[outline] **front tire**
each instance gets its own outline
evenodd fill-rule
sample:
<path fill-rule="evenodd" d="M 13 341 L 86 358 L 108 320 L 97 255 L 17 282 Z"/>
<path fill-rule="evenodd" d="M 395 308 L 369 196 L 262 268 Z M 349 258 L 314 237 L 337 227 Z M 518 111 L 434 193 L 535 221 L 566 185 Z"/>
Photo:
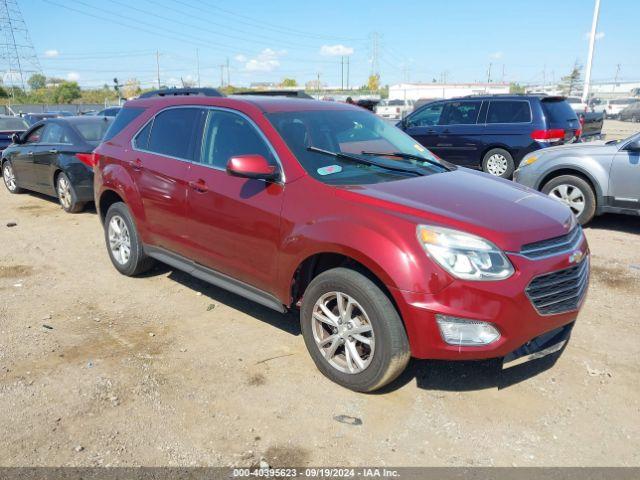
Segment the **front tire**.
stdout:
<path fill-rule="evenodd" d="M 108 210 L 105 219 L 104 227 L 106 244 L 111 261 L 117 270 L 124 275 L 129 276 L 134 276 L 142 273 L 150 269 L 154 264 L 154 260 L 144 254 L 142 243 L 140 240 L 132 217 L 127 206 L 123 202 L 118 202 L 111 205 Z"/>
<path fill-rule="evenodd" d="M 23 193 L 23 189 L 18 186 L 17 180 L 11 163 L 8 159 L 2 166 L 3 179 L 5 186 L 10 193 L 15 194 Z"/>
<path fill-rule="evenodd" d="M 563 175 L 553 179 L 545 184 L 542 189 L 542 192 L 557 200 L 562 202 L 569 206 L 581 225 L 585 225 L 592 219 L 595 214 L 596 206 L 596 200 L 594 191 L 587 181 L 579 177 L 571 175 Z"/>
<path fill-rule="evenodd" d="M 56 178 L 56 190 L 60 204 L 65 212 L 70 213 L 77 213 L 82 211 L 85 206 L 85 202 L 79 202 L 76 190 L 67 175 L 63 172 L 60 172 Z"/>
<path fill-rule="evenodd" d="M 392 381 L 404 370 L 410 358 L 409 344 L 401 318 L 387 295 L 370 279 L 358 272 L 345 268 L 335 268 L 319 274 L 310 284 L 304 294 L 300 316 L 302 333 L 308 350 L 318 369 L 331 380 L 349 389 L 360 392 L 370 392 L 380 388 Z"/>
<path fill-rule="evenodd" d="M 499 148 L 495 148 L 487 152 L 483 158 L 482 165 L 483 171 L 490 174 L 501 178 L 510 179 L 512 176 L 515 169 L 515 166 L 513 158 L 507 150 Z"/>

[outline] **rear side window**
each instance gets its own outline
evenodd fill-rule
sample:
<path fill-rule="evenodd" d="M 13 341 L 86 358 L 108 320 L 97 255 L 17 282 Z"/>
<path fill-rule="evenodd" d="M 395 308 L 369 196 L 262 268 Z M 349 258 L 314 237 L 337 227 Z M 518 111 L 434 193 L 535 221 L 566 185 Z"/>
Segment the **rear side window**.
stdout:
<path fill-rule="evenodd" d="M 512 123 L 527 123 L 531 122 L 531 112 L 529 104 L 527 101 L 493 101 L 489 103 L 487 118 L 487 123 L 501 123 L 505 124 Z"/>
<path fill-rule="evenodd" d="M 153 124 L 153 120 L 148 122 L 144 128 L 138 133 L 134 139 L 134 146 L 139 149 L 146 150 L 148 149 L 150 133 Z"/>
<path fill-rule="evenodd" d="M 440 125 L 446 125 L 476 124 L 477 119 L 482 103 L 481 101 L 459 101 L 455 102 L 447 103 L 442 114 Z"/>
<path fill-rule="evenodd" d="M 175 108 L 159 113 L 154 119 L 149 138 L 148 146 L 148 150 L 154 153 L 186 160 L 193 160 L 201 135 L 201 130 L 200 126 L 203 115 L 202 109 L 196 108 Z"/>
<path fill-rule="evenodd" d="M 122 108 L 111 125 L 104 136 L 103 140 L 107 141 L 112 139 L 124 129 L 145 110 L 141 108 Z"/>
<path fill-rule="evenodd" d="M 576 114 L 567 102 L 563 100 L 542 100 L 541 102 L 545 115 L 550 123 L 559 124 L 566 123 L 567 121 L 576 119 Z"/>

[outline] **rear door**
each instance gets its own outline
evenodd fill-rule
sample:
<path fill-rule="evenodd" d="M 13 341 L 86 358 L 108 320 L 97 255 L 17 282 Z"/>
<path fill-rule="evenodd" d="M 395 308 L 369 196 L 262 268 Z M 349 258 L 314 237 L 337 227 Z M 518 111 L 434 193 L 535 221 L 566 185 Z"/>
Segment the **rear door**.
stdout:
<path fill-rule="evenodd" d="M 448 101 L 441 118 L 442 129 L 433 150 L 438 155 L 447 160 L 459 165 L 475 167 L 480 164 L 479 153 L 481 148 L 484 125 L 477 124 L 483 101 L 479 100 Z"/>
<path fill-rule="evenodd" d="M 564 130 L 564 140 L 560 143 L 570 143 L 577 139 L 578 130 L 580 129 L 580 124 L 577 115 L 568 103 L 561 97 L 543 97 L 540 101 L 546 121 L 546 130 L 553 130 L 560 129 Z"/>
<path fill-rule="evenodd" d="M 623 208 L 640 209 L 640 152 L 627 151 L 625 147 L 630 141 L 623 145 L 614 157 L 611 168 L 609 182 L 609 190 L 614 198 L 614 206 Z M 640 135 L 637 135 L 632 138 L 636 140 L 640 139 Z"/>
<path fill-rule="evenodd" d="M 405 121 L 401 124 L 406 132 L 419 143 L 435 153 L 438 153 L 434 149 L 438 141 L 439 135 L 442 130 L 440 121 L 445 104 L 445 102 L 438 102 L 425 105 L 422 108 L 408 116 Z"/>
<path fill-rule="evenodd" d="M 134 183 L 138 187 L 143 205 L 146 225 L 154 245 L 182 255 L 186 255 L 186 208 L 189 167 L 200 147 L 205 110 L 195 107 L 174 107 L 162 111 L 146 124 L 135 137 L 133 142 L 134 148 L 132 160 L 128 167 Z"/>
<path fill-rule="evenodd" d="M 190 167 L 188 182 L 190 187 L 187 193 L 187 215 L 189 224 L 186 229 L 191 257 L 198 263 L 268 292 L 274 292 L 273 280 L 276 276 L 280 233 L 280 219 L 284 193 L 284 184 L 232 176 L 226 173 L 226 166 L 230 158 L 237 155 L 254 154 L 261 155 L 274 165 L 279 165 L 275 152 L 257 126 L 245 115 L 234 111 L 219 109 L 210 109 L 208 115 L 200 159 Z"/>
<path fill-rule="evenodd" d="M 46 124 L 43 132 L 41 141 L 32 158 L 34 181 L 39 191 L 50 191 L 55 188 L 53 184 L 53 177 L 58 155 L 73 150 L 72 134 L 66 125 L 54 122 Z"/>

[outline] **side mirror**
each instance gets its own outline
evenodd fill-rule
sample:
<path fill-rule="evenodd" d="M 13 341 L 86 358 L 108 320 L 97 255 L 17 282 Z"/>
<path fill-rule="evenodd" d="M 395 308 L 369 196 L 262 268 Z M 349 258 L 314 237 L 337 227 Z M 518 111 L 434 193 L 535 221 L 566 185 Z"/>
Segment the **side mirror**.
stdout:
<path fill-rule="evenodd" d="M 16 144 L 20 144 L 21 142 L 21 138 L 20 134 L 16 133 L 14 133 L 11 135 L 11 139 L 12 143 Z"/>
<path fill-rule="evenodd" d="M 240 155 L 230 158 L 225 169 L 229 175 L 253 179 L 261 179 L 269 181 L 273 181 L 277 179 L 279 174 L 276 166 L 270 164 L 262 155 L 252 154 Z"/>
<path fill-rule="evenodd" d="M 635 153 L 640 153 L 640 140 L 635 140 L 627 145 L 624 150 Z"/>
<path fill-rule="evenodd" d="M 404 130 L 409 126 L 408 117 L 404 116 L 396 125 L 396 127 L 401 129 Z"/>

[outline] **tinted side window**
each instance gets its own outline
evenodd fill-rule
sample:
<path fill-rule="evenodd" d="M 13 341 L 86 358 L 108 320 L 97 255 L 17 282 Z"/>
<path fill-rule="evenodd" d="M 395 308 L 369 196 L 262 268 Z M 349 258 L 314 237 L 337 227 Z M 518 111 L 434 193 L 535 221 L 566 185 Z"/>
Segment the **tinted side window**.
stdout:
<path fill-rule="evenodd" d="M 475 124 L 477 120 L 482 103 L 481 101 L 458 101 L 447 103 L 441 119 L 441 125 Z"/>
<path fill-rule="evenodd" d="M 107 141 L 112 139 L 131 123 L 137 117 L 145 110 L 141 108 L 122 108 L 109 128 L 104 136 L 103 141 Z"/>
<path fill-rule="evenodd" d="M 152 121 L 148 122 L 144 128 L 138 133 L 134 139 L 134 146 L 139 149 L 146 150 L 148 149 L 149 139 L 153 123 L 153 119 Z"/>
<path fill-rule="evenodd" d="M 408 122 L 410 126 L 426 126 L 439 125 L 440 120 L 444 105 L 443 103 L 438 103 L 440 104 L 430 105 L 425 107 L 413 115 L 409 118 Z"/>
<path fill-rule="evenodd" d="M 531 110 L 527 101 L 491 101 L 489 105 L 487 117 L 487 123 L 527 123 L 531 122 Z"/>
<path fill-rule="evenodd" d="M 25 143 L 39 143 L 41 139 L 41 137 L 43 133 L 44 125 L 43 125 L 32 131 L 27 137 L 24 142 Z"/>
<path fill-rule="evenodd" d="M 202 116 L 202 110 L 198 108 L 173 108 L 160 113 L 155 117 L 151 131 L 148 144 L 148 150 L 155 153 L 187 160 L 193 160 L 194 158 L 201 131 L 199 127 Z"/>
<path fill-rule="evenodd" d="M 211 110 L 209 114 L 204 139 L 202 163 L 211 166 L 224 169 L 230 158 L 237 155 L 252 154 L 258 154 L 264 156 L 270 163 L 275 165 L 276 161 L 270 149 L 254 126 L 248 120 L 241 116 L 230 112 Z"/>
<path fill-rule="evenodd" d="M 50 123 L 45 126 L 40 142 L 43 143 L 57 144 L 66 143 L 71 143 L 71 141 L 65 127 L 59 124 L 55 123 Z"/>

